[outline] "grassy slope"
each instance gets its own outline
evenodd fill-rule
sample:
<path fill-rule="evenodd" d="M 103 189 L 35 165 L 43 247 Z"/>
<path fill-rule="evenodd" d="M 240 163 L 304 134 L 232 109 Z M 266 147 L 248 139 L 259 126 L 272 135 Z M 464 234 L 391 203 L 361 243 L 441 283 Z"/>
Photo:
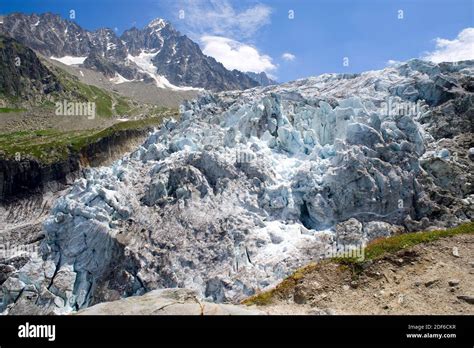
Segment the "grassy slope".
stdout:
<path fill-rule="evenodd" d="M 421 243 L 428 243 L 443 238 L 449 237 L 460 234 L 474 234 L 474 222 L 468 222 L 457 227 L 444 230 L 428 231 L 402 234 L 385 238 L 381 238 L 374 240 L 368 244 L 365 250 L 365 258 L 362 262 L 351 258 L 337 258 L 324 260 L 318 263 L 313 263 L 299 269 L 280 283 L 274 288 L 257 294 L 243 301 L 243 304 L 252 305 L 266 305 L 271 304 L 278 295 L 285 293 L 296 285 L 307 274 L 312 272 L 330 262 L 335 262 L 343 266 L 349 266 L 356 272 L 361 269 L 364 262 L 378 259 L 389 253 L 394 253 L 403 249 L 409 248 Z"/>
<path fill-rule="evenodd" d="M 31 105 L 31 102 L 23 101 L 14 96 L 0 94 L 0 100 L 2 100 L 8 105 L 0 108 L 0 113 L 17 112 L 26 111 L 25 107 L 34 113 L 35 107 L 40 107 L 47 108 L 51 113 L 55 113 L 55 105 L 57 101 L 62 103 L 65 99 L 69 102 L 96 102 L 96 116 L 104 118 L 130 116 L 134 116 L 143 111 L 145 105 L 137 103 L 131 99 L 114 92 L 107 91 L 98 87 L 83 83 L 75 76 L 56 66 L 50 64 L 46 64 L 48 69 L 56 76 L 60 83 L 62 90 L 52 92 L 47 95 L 38 95 L 38 101 L 36 105 Z M 152 114 L 157 106 L 146 105 L 146 111 Z"/>
<path fill-rule="evenodd" d="M 0 113 L 4 113 L 17 112 L 25 111 L 25 109 L 17 108 L 1 107 L 0 108 Z"/>
<path fill-rule="evenodd" d="M 54 129 L 41 129 L 30 131 L 21 131 L 9 133 L 0 133 L 0 158 L 8 158 L 13 159 L 17 153 L 22 158 L 33 158 L 45 163 L 52 163 L 59 160 L 64 160 L 72 153 L 77 152 L 86 146 L 116 132 L 131 129 L 143 129 L 159 125 L 164 117 L 177 117 L 177 110 L 170 109 L 154 105 L 142 104 L 113 92 L 106 91 L 97 87 L 80 82 L 78 78 L 58 67 L 49 65 L 48 67 L 59 80 L 63 88 L 61 92 L 54 92 L 36 106 L 28 106 L 28 110 L 18 107 L 15 97 L 4 98 L 5 101 L 9 101 L 12 105 L 0 108 L 0 113 L 9 113 L 26 111 L 32 115 L 36 112 L 46 113 L 54 115 L 55 109 L 55 102 L 60 102 L 64 100 L 76 102 L 84 102 L 95 101 L 97 118 L 125 117 L 130 118 L 137 115 L 143 114 L 148 116 L 143 119 L 120 122 L 108 128 L 102 129 L 88 129 L 69 131 Z"/>
<path fill-rule="evenodd" d="M 19 153 L 22 158 L 28 157 L 36 159 L 44 163 L 53 163 L 53 162 L 66 159 L 71 153 L 77 153 L 87 145 L 98 141 L 117 132 L 134 129 L 139 130 L 157 126 L 162 122 L 162 117 L 152 117 L 150 118 L 141 120 L 120 122 L 110 127 L 103 129 L 71 131 L 66 132 L 52 129 L 46 130 L 26 131 L 4 134 L 0 134 L 0 157 L 15 158 L 15 154 Z"/>
<path fill-rule="evenodd" d="M 94 86 L 81 83 L 78 78 L 57 67 L 49 67 L 58 78 L 66 93 L 71 95 L 72 98 L 61 98 L 60 94 L 54 98 L 60 101 L 63 99 L 68 99 L 68 101 L 87 102 L 96 102 L 96 112 L 97 116 L 102 117 L 122 116 L 129 115 L 133 112 L 134 106 L 133 102 L 127 98 L 114 93 L 109 92 Z"/>

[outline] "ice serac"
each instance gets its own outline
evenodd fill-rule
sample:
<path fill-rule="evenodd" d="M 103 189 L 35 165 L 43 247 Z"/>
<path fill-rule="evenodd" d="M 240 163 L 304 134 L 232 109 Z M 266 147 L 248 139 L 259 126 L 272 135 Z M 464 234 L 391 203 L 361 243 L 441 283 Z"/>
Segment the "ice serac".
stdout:
<path fill-rule="evenodd" d="M 297 267 L 327 255 L 328 247 L 358 245 L 371 239 L 409 230 L 452 226 L 473 218 L 472 158 L 474 101 L 473 90 L 474 61 L 435 65 L 415 60 L 399 66 L 357 75 L 325 75 L 280 85 L 242 91 L 207 94 L 185 105 L 179 122 L 168 120 L 135 151 L 109 167 L 90 169 L 86 177 L 77 181 L 68 194 L 58 200 L 44 226 L 46 238 L 42 245 L 42 256 L 29 261 L 10 275 L 2 284 L 3 308 L 8 313 L 31 311 L 62 313 L 162 288 L 188 288 L 207 300 L 217 302 L 236 301 L 280 280 Z M 454 128 L 447 132 L 446 127 L 452 122 Z"/>

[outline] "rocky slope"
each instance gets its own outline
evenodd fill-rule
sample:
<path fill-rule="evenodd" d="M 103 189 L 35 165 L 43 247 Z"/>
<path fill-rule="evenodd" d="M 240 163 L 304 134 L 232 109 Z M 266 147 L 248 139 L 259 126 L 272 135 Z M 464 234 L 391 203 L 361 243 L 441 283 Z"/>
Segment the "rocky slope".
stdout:
<path fill-rule="evenodd" d="M 364 315 L 381 315 L 385 314 L 398 315 L 474 315 L 474 263 L 473 259 L 474 231 L 472 226 L 469 234 L 461 234 L 406 248 L 394 253 L 387 253 L 377 259 L 363 262 L 355 269 L 333 262 L 325 262 L 308 266 L 296 272 L 297 276 L 290 277 L 279 285 L 271 294 L 265 293 L 245 301 L 251 303 L 257 299 L 258 310 L 272 314 L 309 314 L 318 315 L 333 314 Z"/>
<path fill-rule="evenodd" d="M 104 28 L 91 32 L 82 28 L 72 20 L 67 20 L 50 13 L 29 15 L 14 13 L 4 17 L 4 23 L 0 27 L 0 31 L 18 40 L 27 46 L 48 57 L 62 58 L 101 72 L 108 78 L 122 81 L 146 81 L 154 83 L 159 87 L 179 90 L 183 87 L 192 87 L 213 90 L 224 90 L 243 89 L 258 86 L 258 82 L 247 75 L 236 70 L 230 71 L 211 57 L 204 55 L 197 44 L 174 29 L 170 23 L 161 19 L 155 19 L 142 29 L 134 28 L 126 30 L 119 38 L 112 29 Z"/>
<path fill-rule="evenodd" d="M 267 86 L 279 84 L 274 80 L 273 80 L 267 76 L 264 72 L 259 73 L 259 74 L 252 72 L 247 72 L 246 74 L 251 78 L 256 81 L 257 81 L 260 86 Z"/>
<path fill-rule="evenodd" d="M 47 112 L 51 115 L 56 115 L 56 102 L 70 101 L 79 102 L 95 102 L 97 107 L 96 116 L 102 117 L 119 116 L 125 114 L 131 116 L 134 110 L 152 107 L 151 105 L 136 101 L 124 95 L 120 95 L 112 88 L 107 88 L 107 84 L 89 83 L 82 71 L 76 71 L 58 62 L 53 63 L 17 40 L 0 33 L 0 97 L 0 107 L 5 108 L 1 113 L 17 113 L 23 111 L 32 111 L 31 120 L 37 121 L 36 113 L 40 117 Z M 0 129 L 4 126 L 5 120 L 3 117 L 0 121 Z M 187 95 L 175 95 L 179 99 Z M 177 106 L 175 102 L 171 101 L 171 105 Z M 130 93 L 130 97 L 134 98 L 134 93 Z M 75 72 L 82 77 L 75 76 Z M 92 85 L 99 85 L 99 89 Z"/>
<path fill-rule="evenodd" d="M 21 99 L 29 101 L 41 102 L 48 94 L 61 91 L 63 88 L 58 80 L 44 64 L 39 60 L 34 51 L 11 38 L 0 34 L 0 101 L 4 98 L 10 98 Z"/>
<path fill-rule="evenodd" d="M 473 218 L 473 160 L 472 125 L 474 110 L 472 86 L 474 67 L 473 61 L 436 65 L 414 59 L 397 67 L 355 75 L 328 74 L 277 86 L 205 95 L 187 104 L 179 122 L 168 121 L 137 150 L 108 167 L 92 169 L 57 201 L 44 225 L 45 238 L 37 255 L 31 254 L 28 261 L 15 268 L 2 284 L 3 308 L 16 314 L 37 309 L 65 313 L 102 302 L 145 293 L 158 288 L 182 287 L 197 291 L 199 296 L 213 302 L 237 301 L 279 281 L 296 268 L 327 255 L 328 245 L 338 248 L 357 247 L 371 239 L 405 231 L 452 226 Z"/>
<path fill-rule="evenodd" d="M 54 59 L 47 58 L 43 55 L 41 59 L 46 66 L 56 67 L 77 78 L 83 84 L 95 86 L 111 93 L 116 93 L 133 100 L 141 104 L 155 105 L 163 107 L 174 108 L 178 108 L 183 101 L 196 98 L 200 91 L 198 89 L 186 90 L 177 90 L 161 88 L 151 88 L 150 83 L 142 81 L 134 81 L 119 83 L 119 79 L 115 77 L 111 78 L 105 78 L 104 75 L 95 68 L 89 69 L 84 66 L 68 65 L 62 63 Z"/>

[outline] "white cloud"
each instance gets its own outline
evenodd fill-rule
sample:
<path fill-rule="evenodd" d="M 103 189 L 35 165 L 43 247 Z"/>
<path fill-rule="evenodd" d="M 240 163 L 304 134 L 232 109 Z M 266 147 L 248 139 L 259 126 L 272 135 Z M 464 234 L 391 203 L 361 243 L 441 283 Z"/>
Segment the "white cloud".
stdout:
<path fill-rule="evenodd" d="M 297 58 L 296 57 L 295 55 L 288 52 L 286 52 L 282 54 L 282 59 L 284 59 L 286 61 L 293 61 Z"/>
<path fill-rule="evenodd" d="M 265 72 L 268 76 L 272 76 L 271 72 L 276 71 L 277 67 L 273 62 L 271 57 L 260 52 L 258 48 L 251 44 L 255 42 L 255 34 L 264 26 L 271 23 L 272 8 L 263 4 L 241 5 L 229 0 L 178 0 L 174 3 L 173 12 L 182 16 L 177 20 L 188 36 L 195 40 L 200 42 L 203 53 L 214 58 L 230 70 L 235 69 L 245 72 Z"/>
<path fill-rule="evenodd" d="M 397 66 L 401 64 L 402 64 L 402 62 L 397 60 L 389 60 L 386 62 L 387 66 L 393 66 L 391 67 Z"/>
<path fill-rule="evenodd" d="M 435 39 L 436 49 L 432 52 L 428 53 L 422 58 L 436 63 L 445 62 L 450 62 L 474 59 L 474 28 L 470 27 L 462 30 L 455 39 L 451 40 L 440 38 Z"/>
<path fill-rule="evenodd" d="M 203 36 L 201 39 L 204 54 L 213 57 L 224 65 L 228 70 L 236 69 L 245 72 L 262 72 L 270 73 L 276 69 L 276 65 L 274 65 L 270 56 L 262 54 L 254 47 L 228 38 L 217 36 Z"/>
<path fill-rule="evenodd" d="M 177 7 L 184 12 L 184 16 L 181 20 L 184 25 L 197 36 L 210 35 L 229 37 L 240 40 L 250 38 L 263 26 L 270 23 L 271 8 L 265 5 L 259 4 L 240 11 L 234 8 L 228 0 L 197 0 L 193 1 L 177 1 Z"/>

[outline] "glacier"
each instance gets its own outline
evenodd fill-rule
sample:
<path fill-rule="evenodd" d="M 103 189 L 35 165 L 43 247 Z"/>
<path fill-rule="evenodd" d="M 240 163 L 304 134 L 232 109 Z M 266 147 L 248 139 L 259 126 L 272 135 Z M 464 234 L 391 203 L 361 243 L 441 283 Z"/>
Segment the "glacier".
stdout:
<path fill-rule="evenodd" d="M 129 53 L 127 57 L 127 61 L 135 64 L 139 69 L 139 71 L 151 77 L 155 81 L 155 85 L 159 88 L 169 88 L 173 90 L 187 91 L 194 90 L 203 90 L 200 88 L 191 87 L 183 86 L 176 86 L 169 82 L 167 78 L 161 75 L 157 74 L 157 68 L 153 64 L 152 60 L 159 52 L 159 50 L 152 51 L 142 50 L 138 56 L 133 56 Z M 160 40 L 163 40 L 160 35 Z"/>
<path fill-rule="evenodd" d="M 196 291 L 203 298 L 216 302 L 235 302 L 275 284 L 300 266 L 324 257 L 328 246 L 360 246 L 375 238 L 421 229 L 450 227 L 473 218 L 474 206 L 472 143 L 474 108 L 474 61 L 436 64 L 412 59 L 403 64 L 360 74 L 327 74 L 269 87 L 217 93 L 203 92 L 197 99 L 183 104 L 179 120 L 165 120 L 138 149 L 107 167 L 84 169 L 84 177 L 77 180 L 68 192 L 56 202 L 44 225 L 45 238 L 39 254 L 32 257 L 3 283 L 0 310 L 10 314 L 68 313 L 97 303 L 145 293 L 160 288 L 187 288 Z"/>

